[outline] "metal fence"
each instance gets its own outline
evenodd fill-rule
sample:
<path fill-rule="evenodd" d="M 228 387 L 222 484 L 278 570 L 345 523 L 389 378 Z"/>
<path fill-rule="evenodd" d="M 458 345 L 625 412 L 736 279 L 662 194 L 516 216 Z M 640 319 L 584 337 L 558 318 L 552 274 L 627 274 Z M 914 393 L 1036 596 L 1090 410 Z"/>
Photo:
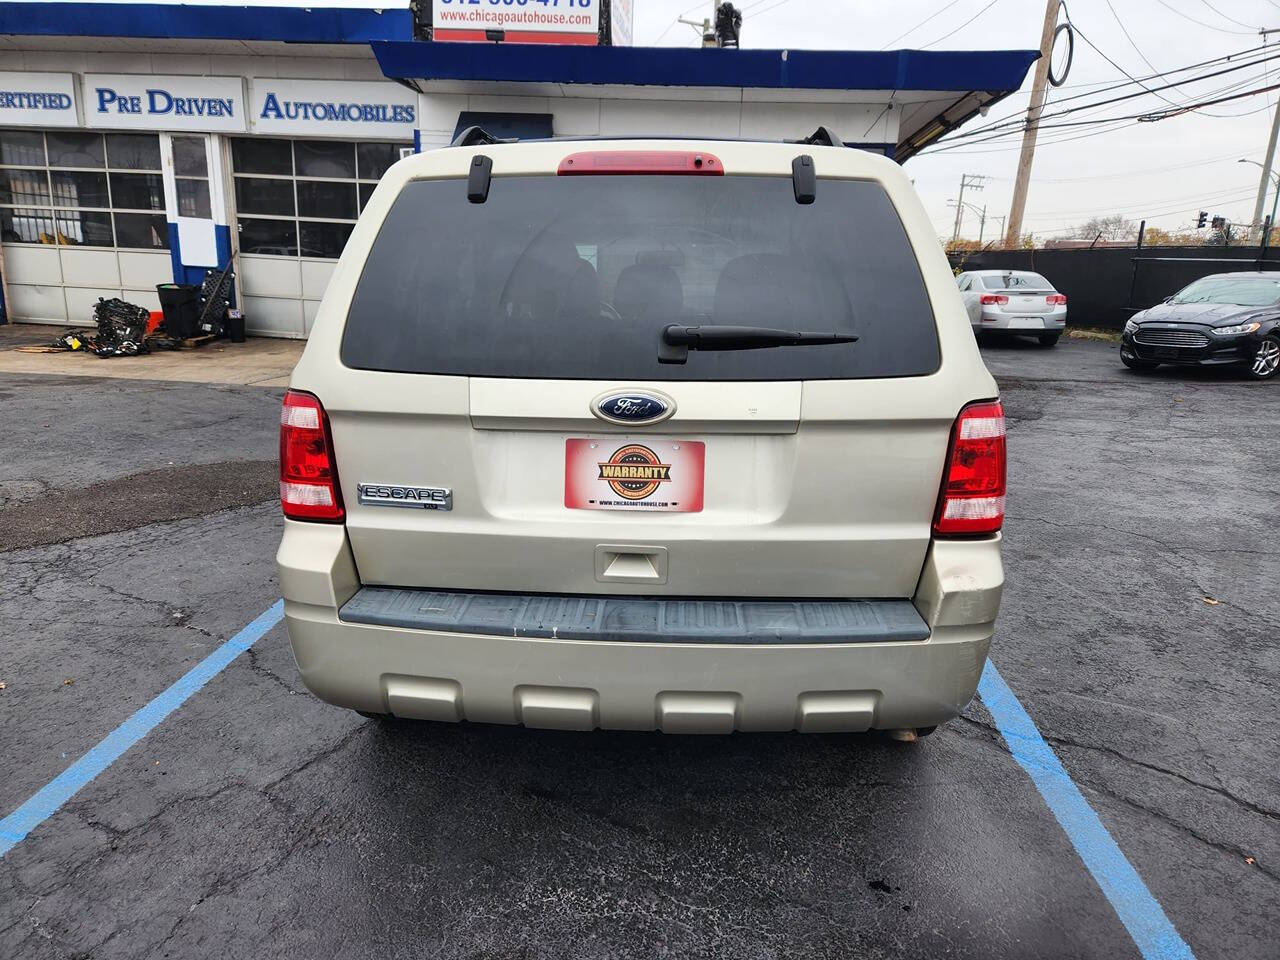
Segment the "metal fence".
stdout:
<path fill-rule="evenodd" d="M 1119 329 L 1135 311 L 1150 307 L 1198 278 L 1215 273 L 1263 269 L 1280 271 L 1280 249 L 1272 248 L 1263 251 L 1256 247 L 1164 247 L 1019 250 L 989 250 L 948 254 L 952 265 L 957 271 L 989 269 L 1024 269 L 1040 273 L 1068 298 L 1069 323 L 1088 326 Z"/>

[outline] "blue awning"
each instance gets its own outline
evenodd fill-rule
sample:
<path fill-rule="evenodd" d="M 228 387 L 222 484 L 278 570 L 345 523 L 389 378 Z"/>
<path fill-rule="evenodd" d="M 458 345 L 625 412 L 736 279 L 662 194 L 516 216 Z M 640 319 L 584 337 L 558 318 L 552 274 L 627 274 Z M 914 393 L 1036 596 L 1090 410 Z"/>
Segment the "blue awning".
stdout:
<path fill-rule="evenodd" d="M 0 2 L 0 34 L 37 36 L 220 39 L 322 43 L 366 43 L 372 41 L 410 41 L 413 36 L 413 12 L 405 5 L 380 10 L 366 7 L 243 6 L 214 4 L 79 2 Z"/>
<path fill-rule="evenodd" d="M 658 86 L 845 90 L 1016 91 L 1039 53 L 1033 50 L 991 51 L 849 51 L 612 47 L 391 41 L 371 44 L 386 77 L 407 79 L 474 80 L 540 83 L 654 85 Z"/>
<path fill-rule="evenodd" d="M 623 86 L 669 87 L 673 99 L 697 99 L 696 89 L 779 91 L 779 102 L 805 103 L 804 91 L 824 91 L 811 99 L 813 104 L 860 103 L 897 110 L 897 143 L 864 143 L 871 131 L 849 131 L 858 147 L 881 150 L 901 162 L 1021 87 L 1031 65 L 1040 57 L 1035 50 L 975 51 L 847 51 L 610 47 L 421 42 L 373 42 L 371 46 L 386 77 L 412 82 L 425 93 L 492 92 L 492 88 L 528 84 L 537 96 L 547 96 L 548 87 L 575 85 L 600 88 L 604 97 Z M 753 99 L 770 100 L 765 93 Z"/>

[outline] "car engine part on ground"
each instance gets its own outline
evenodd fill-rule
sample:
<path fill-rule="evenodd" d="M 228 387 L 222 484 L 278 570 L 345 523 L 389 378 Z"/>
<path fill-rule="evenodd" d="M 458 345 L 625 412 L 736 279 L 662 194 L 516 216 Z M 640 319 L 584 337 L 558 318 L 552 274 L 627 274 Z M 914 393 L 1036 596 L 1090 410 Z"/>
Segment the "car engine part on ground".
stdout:
<path fill-rule="evenodd" d="M 85 330 L 74 330 L 56 339 L 50 346 L 68 350 L 84 350 L 103 358 L 119 356 L 131 356 L 149 352 L 146 342 L 147 327 L 150 311 L 145 308 L 118 298 L 100 298 L 94 308 L 94 318 L 97 324 L 96 334 Z"/>

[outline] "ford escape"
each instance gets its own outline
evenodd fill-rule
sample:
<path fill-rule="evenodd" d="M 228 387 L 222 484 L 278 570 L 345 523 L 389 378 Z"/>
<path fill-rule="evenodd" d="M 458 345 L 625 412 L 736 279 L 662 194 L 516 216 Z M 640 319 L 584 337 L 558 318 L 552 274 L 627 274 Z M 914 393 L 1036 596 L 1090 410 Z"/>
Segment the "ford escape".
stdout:
<path fill-rule="evenodd" d="M 376 188 L 337 265 L 283 405 L 280 448 L 285 533 L 277 556 L 288 630 L 303 682 L 323 700 L 369 714 L 576 729 L 609 728 L 679 732 L 888 730 L 908 739 L 956 715 L 973 696 L 992 637 L 1003 581 L 999 544 L 1005 491 L 1004 417 L 934 230 L 903 172 L 889 160 L 853 149 L 805 143 L 667 140 L 488 142 L 481 139 L 399 161 Z"/>

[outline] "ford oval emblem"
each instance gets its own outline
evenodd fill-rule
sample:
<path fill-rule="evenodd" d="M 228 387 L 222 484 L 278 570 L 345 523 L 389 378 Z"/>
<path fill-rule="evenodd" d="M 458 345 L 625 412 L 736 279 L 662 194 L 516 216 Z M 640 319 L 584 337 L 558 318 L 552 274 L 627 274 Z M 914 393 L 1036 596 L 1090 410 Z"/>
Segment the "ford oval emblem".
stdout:
<path fill-rule="evenodd" d="M 664 420 L 675 412 L 675 402 L 668 397 L 652 392 L 611 392 L 598 397 L 592 402 L 591 409 L 594 415 L 608 422 L 625 425 L 642 425 L 655 423 Z"/>

